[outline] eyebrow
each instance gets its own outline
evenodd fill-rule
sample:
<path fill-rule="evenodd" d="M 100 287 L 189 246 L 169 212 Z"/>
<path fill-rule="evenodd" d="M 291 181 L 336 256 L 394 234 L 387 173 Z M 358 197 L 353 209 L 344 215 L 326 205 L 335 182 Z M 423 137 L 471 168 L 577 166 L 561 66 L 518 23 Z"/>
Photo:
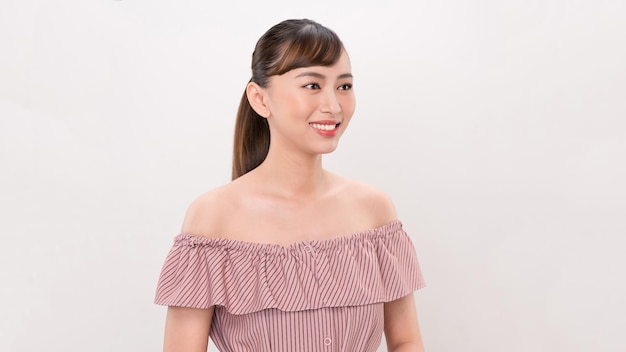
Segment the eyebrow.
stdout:
<path fill-rule="evenodd" d="M 313 77 L 321 79 L 326 79 L 326 76 L 319 73 L 315 72 L 306 71 L 301 73 L 296 76 L 296 78 L 309 76 L 307 77 Z M 353 78 L 353 75 L 350 73 L 345 73 L 338 76 L 338 79 Z"/>

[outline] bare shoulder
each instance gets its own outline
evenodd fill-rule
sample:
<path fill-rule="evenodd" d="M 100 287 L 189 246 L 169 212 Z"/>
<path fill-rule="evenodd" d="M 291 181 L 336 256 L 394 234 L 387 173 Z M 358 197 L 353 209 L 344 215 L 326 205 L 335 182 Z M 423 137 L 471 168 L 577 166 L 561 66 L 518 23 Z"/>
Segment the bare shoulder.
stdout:
<path fill-rule="evenodd" d="M 228 213 L 233 205 L 234 196 L 231 184 L 227 184 L 208 191 L 200 195 L 193 199 L 187 209 L 180 233 L 190 234 L 212 238 L 221 236 L 224 228 L 224 214 Z"/>
<path fill-rule="evenodd" d="M 394 202 L 387 192 L 368 183 L 359 180 L 343 178 L 346 192 L 345 193 L 350 200 L 356 207 L 370 218 L 376 224 L 373 226 L 379 226 L 397 220 L 397 214 Z"/>

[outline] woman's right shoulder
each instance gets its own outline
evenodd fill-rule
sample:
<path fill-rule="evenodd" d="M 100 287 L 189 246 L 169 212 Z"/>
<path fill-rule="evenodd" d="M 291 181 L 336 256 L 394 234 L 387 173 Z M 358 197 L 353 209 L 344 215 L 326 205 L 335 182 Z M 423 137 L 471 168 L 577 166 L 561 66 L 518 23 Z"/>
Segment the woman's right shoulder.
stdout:
<path fill-rule="evenodd" d="M 186 211 L 181 230 L 181 233 L 213 238 L 222 236 L 225 225 L 225 221 L 229 218 L 228 213 L 232 214 L 232 210 L 235 206 L 236 198 L 232 185 L 230 183 L 208 191 L 201 194 L 191 201 Z"/>

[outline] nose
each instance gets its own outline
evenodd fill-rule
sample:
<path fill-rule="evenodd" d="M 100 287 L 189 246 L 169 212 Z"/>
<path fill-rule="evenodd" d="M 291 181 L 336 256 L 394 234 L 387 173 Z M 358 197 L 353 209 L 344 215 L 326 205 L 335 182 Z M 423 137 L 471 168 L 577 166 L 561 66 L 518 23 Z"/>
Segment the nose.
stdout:
<path fill-rule="evenodd" d="M 333 115 L 340 113 L 342 109 L 336 91 L 330 89 L 323 94 L 321 103 L 320 108 L 321 112 L 325 113 L 329 113 Z"/>

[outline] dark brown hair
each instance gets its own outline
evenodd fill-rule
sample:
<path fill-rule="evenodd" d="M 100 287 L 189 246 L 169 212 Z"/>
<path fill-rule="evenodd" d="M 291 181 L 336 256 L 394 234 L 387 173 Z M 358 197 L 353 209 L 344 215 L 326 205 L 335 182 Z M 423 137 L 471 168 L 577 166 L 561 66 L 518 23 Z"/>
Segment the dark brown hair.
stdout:
<path fill-rule="evenodd" d="M 271 76 L 283 74 L 295 68 L 314 66 L 330 66 L 338 61 L 344 49 L 343 44 L 335 32 L 314 21 L 307 19 L 290 19 L 281 22 L 270 28 L 257 42 L 252 56 L 252 77 L 250 81 L 255 83 L 262 87 L 267 87 Z M 232 176 L 233 180 L 252 170 L 261 164 L 267 156 L 270 143 L 270 132 L 267 120 L 256 113 L 251 106 L 244 91 L 237 114 L 234 138 Z"/>

